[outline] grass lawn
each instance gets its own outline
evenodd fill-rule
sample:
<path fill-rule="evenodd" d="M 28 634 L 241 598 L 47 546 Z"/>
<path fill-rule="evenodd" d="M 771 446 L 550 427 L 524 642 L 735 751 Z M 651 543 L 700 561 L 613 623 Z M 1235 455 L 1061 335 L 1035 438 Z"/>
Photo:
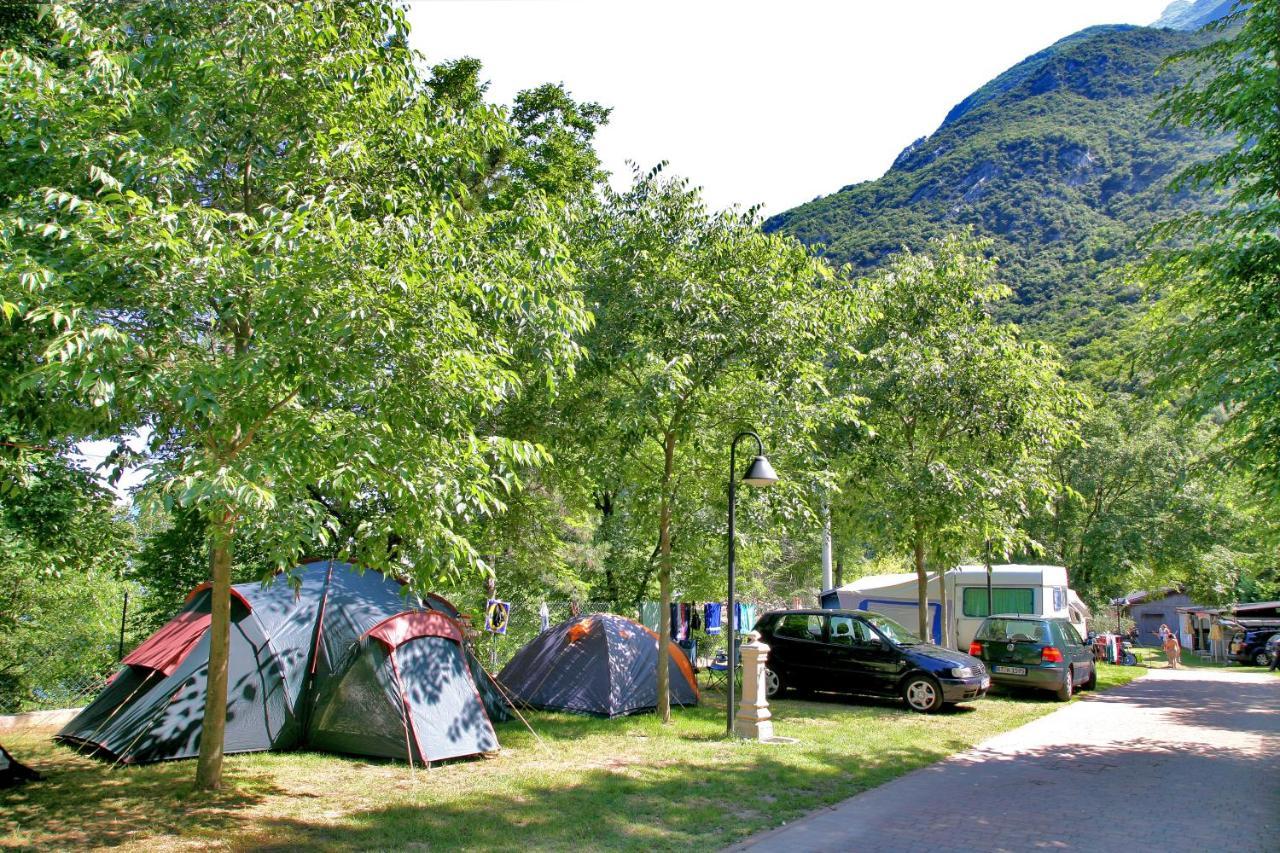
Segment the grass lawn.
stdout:
<path fill-rule="evenodd" d="M 1208 668 L 1219 669 L 1237 669 L 1243 672 L 1269 673 L 1274 676 L 1280 676 L 1280 671 L 1270 671 L 1267 667 L 1246 666 L 1233 662 L 1219 662 L 1200 657 L 1196 654 L 1184 650 L 1180 660 L 1185 668 L 1200 669 Z M 1141 665 L 1153 669 L 1170 667 L 1162 650 L 1153 648 L 1136 648 L 1134 653 Z"/>
<path fill-rule="evenodd" d="M 723 694 L 707 691 L 701 707 L 676 711 L 673 725 L 661 726 L 651 714 L 609 721 L 561 714 L 530 714 L 539 741 L 518 720 L 498 726 L 503 751 L 495 758 L 462 761 L 411 771 L 406 765 L 315 753 L 264 753 L 227 758 L 225 791 L 209 798 L 191 790 L 194 761 L 115 769 L 52 744 L 48 728 L 4 733 L 4 743 L 16 756 L 45 773 L 47 781 L 0 793 L 0 847 L 62 848 L 109 845 L 150 851 L 188 847 L 308 849 L 429 847 L 537 850 L 579 847 L 639 850 L 716 847 L 840 800 L 1050 712 L 1060 705 L 1039 695 L 999 695 L 928 717 L 909 712 L 898 702 L 863 699 L 784 700 L 774 704 L 775 734 L 800 739 L 796 745 L 763 745 L 724 739 Z M 1146 672 L 1143 668 L 1102 666 L 1099 689 L 1122 684 Z"/>

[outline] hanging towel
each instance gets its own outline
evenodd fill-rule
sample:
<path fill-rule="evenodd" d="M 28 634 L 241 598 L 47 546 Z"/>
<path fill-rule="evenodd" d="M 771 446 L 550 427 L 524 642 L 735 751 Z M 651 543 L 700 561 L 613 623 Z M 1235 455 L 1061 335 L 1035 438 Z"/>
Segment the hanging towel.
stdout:
<path fill-rule="evenodd" d="M 744 634 L 752 630 L 755 624 L 756 604 L 740 604 L 741 612 L 739 623 L 740 626 L 739 631 Z"/>
<path fill-rule="evenodd" d="M 713 602 L 705 604 L 704 609 L 704 622 L 707 635 L 717 636 L 721 633 L 722 617 L 722 604 Z"/>
<path fill-rule="evenodd" d="M 689 627 L 691 632 L 701 631 L 703 627 L 702 617 L 696 604 L 691 604 L 689 607 Z"/>
<path fill-rule="evenodd" d="M 550 615 L 547 603 L 543 601 L 540 606 L 539 610 L 540 624 L 540 632 L 544 632 L 550 629 Z"/>
<path fill-rule="evenodd" d="M 640 606 L 640 620 L 642 624 L 656 633 L 660 628 L 660 606 L 658 602 L 648 601 L 643 601 Z"/>

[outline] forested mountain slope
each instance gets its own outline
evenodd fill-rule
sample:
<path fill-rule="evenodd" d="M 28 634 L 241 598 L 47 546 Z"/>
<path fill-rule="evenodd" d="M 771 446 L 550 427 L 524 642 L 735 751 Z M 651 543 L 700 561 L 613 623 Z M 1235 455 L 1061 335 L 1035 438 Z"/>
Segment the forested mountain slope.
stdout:
<path fill-rule="evenodd" d="M 765 229 L 786 232 L 817 246 L 833 261 L 869 269 L 902 246 L 919 247 L 929 238 L 968 224 L 995 238 L 1005 281 L 1016 291 L 1007 313 L 1037 335 L 1055 342 L 1074 359 L 1097 363 L 1118 355 L 1117 333 L 1137 313 L 1141 291 L 1109 274 L 1135 255 L 1135 241 L 1151 224 L 1204 199 L 1169 193 L 1168 180 L 1192 160 L 1204 156 L 1212 144 L 1180 130 L 1163 130 L 1150 118 L 1156 95 L 1172 85 L 1177 75 L 1171 70 L 1156 74 L 1166 57 L 1201 43 L 1210 36 L 1169 29 L 1108 26 L 1089 28 L 1064 39 L 1009 69 L 958 104 L 934 134 L 909 145 L 881 179 L 849 186 L 769 219 Z"/>

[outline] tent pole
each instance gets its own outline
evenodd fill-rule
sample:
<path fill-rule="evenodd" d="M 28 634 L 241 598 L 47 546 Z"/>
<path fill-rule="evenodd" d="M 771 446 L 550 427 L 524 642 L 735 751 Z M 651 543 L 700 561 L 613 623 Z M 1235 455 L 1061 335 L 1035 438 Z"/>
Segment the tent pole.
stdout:
<path fill-rule="evenodd" d="M 312 689 L 317 666 L 324 619 L 327 606 L 327 600 L 330 593 L 333 573 L 333 558 L 328 563 L 325 583 L 321 594 L 320 609 L 311 647 L 311 656 L 304 688 L 299 699 L 302 706 L 299 716 L 302 743 L 307 743 L 313 703 Z"/>
<path fill-rule="evenodd" d="M 128 590 L 125 590 L 123 600 L 122 612 L 119 635 L 118 660 L 123 660 L 124 656 L 125 631 L 128 609 L 129 595 Z"/>

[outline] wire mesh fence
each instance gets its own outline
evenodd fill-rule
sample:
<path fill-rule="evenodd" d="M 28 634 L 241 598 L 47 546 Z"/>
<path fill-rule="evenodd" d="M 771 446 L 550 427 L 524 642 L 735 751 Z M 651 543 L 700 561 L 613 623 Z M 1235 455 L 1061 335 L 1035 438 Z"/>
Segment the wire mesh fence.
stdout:
<path fill-rule="evenodd" d="M 640 621 L 638 609 L 631 606 L 613 607 L 608 601 L 571 602 L 566 600 L 514 597 L 503 599 L 511 605 L 505 634 L 490 634 L 484 630 L 484 602 L 456 602 L 471 617 L 473 625 L 481 634 L 473 646 L 487 669 L 495 674 L 528 642 L 542 630 L 541 607 L 545 601 L 548 612 L 547 625 L 554 626 L 576 615 L 587 615 L 597 613 L 613 613 Z M 696 668 L 711 660 L 716 653 L 727 649 L 727 635 L 723 632 L 713 635 L 701 630 L 691 630 L 688 634 L 690 642 L 683 644 L 684 651 Z M 787 606 L 782 602 L 752 601 L 745 602 L 754 605 L 757 617 L 772 607 Z"/>
<path fill-rule="evenodd" d="M 0 715 L 83 706 L 92 700 L 105 684 L 115 669 L 114 654 L 105 657 L 94 648 L 93 653 L 86 655 L 81 643 L 69 642 L 63 645 L 42 649 L 12 671 L 0 677 Z"/>
<path fill-rule="evenodd" d="M 39 649 L 25 656 L 18 667 L 0 673 L 0 715 L 83 706 L 94 698 L 117 668 L 118 624 L 110 625 L 105 622 L 86 634 L 85 626 L 68 626 L 64 638 L 44 636 Z M 639 620 L 637 609 L 629 606 L 615 607 L 608 601 L 576 602 L 525 596 L 503 598 L 511 605 L 505 634 L 494 634 L 484 631 L 485 600 L 455 602 L 469 615 L 478 634 L 474 649 L 487 669 L 495 674 L 528 642 L 543 629 L 542 607 L 545 601 L 547 625 L 554 626 L 577 614 L 614 613 Z M 726 645 L 725 635 L 711 636 L 702 631 L 690 632 L 693 643 L 685 645 L 685 652 L 696 666 L 709 660 Z M 126 650 L 143 637 L 131 636 Z M 763 613 L 767 605 L 757 602 L 758 613 Z"/>
<path fill-rule="evenodd" d="M 505 634 L 488 633 L 484 629 L 484 601 L 469 610 L 474 626 L 480 634 L 474 648 L 488 670 L 495 674 L 527 643 L 539 634 L 542 628 L 541 610 L 544 599 L 513 598 L 507 600 L 511 605 Z M 633 608 L 615 608 L 607 601 L 572 602 L 565 600 L 546 600 L 547 625 L 554 626 L 574 616 L 601 613 L 616 613 L 636 619 L 637 614 Z"/>

